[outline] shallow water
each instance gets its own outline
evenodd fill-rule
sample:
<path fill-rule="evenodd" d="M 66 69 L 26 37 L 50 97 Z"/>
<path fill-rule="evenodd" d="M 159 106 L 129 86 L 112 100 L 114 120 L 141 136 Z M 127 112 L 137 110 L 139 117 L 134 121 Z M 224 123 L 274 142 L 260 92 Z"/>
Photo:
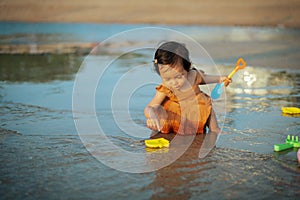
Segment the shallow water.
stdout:
<path fill-rule="evenodd" d="M 273 69 L 250 66 L 234 75 L 234 81 L 226 90 L 221 99 L 214 101 L 218 119 L 223 131 L 217 142 L 216 148 L 204 159 L 199 159 L 199 151 L 205 135 L 196 136 L 191 145 L 179 159 L 167 166 L 156 171 L 144 173 L 127 173 L 110 168 L 97 160 L 86 148 L 97 151 L 109 149 L 101 156 L 113 157 L 114 161 L 130 166 L 134 160 L 111 151 L 109 145 L 101 143 L 104 137 L 97 135 L 97 131 L 86 125 L 87 134 L 93 134 L 92 140 L 83 143 L 79 136 L 74 122 L 81 117 L 93 120 L 90 112 L 82 113 L 78 110 L 73 110 L 77 119 L 72 111 L 73 92 L 75 80 L 86 72 L 87 67 L 80 68 L 82 62 L 94 69 L 101 69 L 108 59 L 113 61 L 95 84 L 92 80 L 86 80 L 84 88 L 96 87 L 95 94 L 95 110 L 97 119 L 108 139 L 117 146 L 130 152 L 166 155 L 168 150 L 150 152 L 144 146 L 143 139 L 149 137 L 151 133 L 145 127 L 143 109 L 154 93 L 154 88 L 160 78 L 151 69 L 152 49 L 140 49 L 121 56 L 114 60 L 116 52 L 107 52 L 85 58 L 73 55 L 1 55 L 0 94 L 0 146 L 1 150 L 0 165 L 0 194 L 3 199 L 35 199 L 39 198 L 54 199 L 129 199 L 203 199 L 269 199 L 273 198 L 294 199 L 299 195 L 300 173 L 294 148 L 277 154 L 273 152 L 273 145 L 284 141 L 287 134 L 299 135 L 300 125 L 298 116 L 286 116 L 281 113 L 281 106 L 293 106 L 300 107 L 300 69 Z M 234 63 L 230 65 L 218 63 L 218 65 L 199 65 L 199 67 L 208 73 L 229 73 Z M 200 86 L 205 91 L 209 93 L 213 86 Z M 120 50 L 129 47 L 122 44 L 114 49 Z M 128 98 L 126 90 L 131 91 Z M 146 84 L 136 84 L 144 81 Z"/>

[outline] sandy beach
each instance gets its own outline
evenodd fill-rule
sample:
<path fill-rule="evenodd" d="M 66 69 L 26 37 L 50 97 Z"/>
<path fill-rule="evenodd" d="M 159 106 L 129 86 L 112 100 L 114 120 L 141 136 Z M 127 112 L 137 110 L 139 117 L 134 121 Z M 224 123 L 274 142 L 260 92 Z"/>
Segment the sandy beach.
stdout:
<path fill-rule="evenodd" d="M 300 1 L 292 0 L 281 1 L 275 0 L 262 1 L 258 0 L 245 1 L 235 0 L 213 0 L 209 1 L 203 0 L 192 0 L 180 1 L 168 0 L 164 1 L 158 0 L 145 1 L 133 0 L 124 1 L 110 0 L 87 0 L 83 1 L 77 0 L 60 0 L 46 1 L 24 0 L 12 0 L 8 1 L 0 1 L 0 21 L 14 21 L 37 22 L 79 22 L 102 23 L 134 23 L 157 24 L 183 24 L 206 25 L 227 25 L 250 26 L 272 26 L 295 27 L 300 27 Z"/>

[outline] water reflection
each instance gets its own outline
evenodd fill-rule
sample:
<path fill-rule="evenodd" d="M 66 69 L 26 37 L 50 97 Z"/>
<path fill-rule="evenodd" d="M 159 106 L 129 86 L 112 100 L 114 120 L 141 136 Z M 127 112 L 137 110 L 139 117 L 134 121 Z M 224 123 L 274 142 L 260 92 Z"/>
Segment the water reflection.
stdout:
<path fill-rule="evenodd" d="M 259 97 L 274 95 L 274 96 L 279 95 L 297 95 L 299 92 L 300 73 L 296 70 L 291 72 L 285 71 L 273 70 L 255 67 L 248 67 L 242 71 L 238 76 L 234 77 L 232 87 L 228 87 L 227 90 L 232 94 L 244 94 L 251 95 Z"/>
<path fill-rule="evenodd" d="M 47 82 L 57 80 L 68 80 L 72 79 L 74 75 L 78 70 L 82 61 L 82 58 L 71 54 L 47 54 L 41 55 L 19 54 L 15 55 L 7 54 L 0 54 L 0 81 L 19 82 Z"/>
<path fill-rule="evenodd" d="M 198 187 L 198 192 L 207 192 L 209 186 L 210 188 L 211 182 L 207 178 L 207 174 L 205 173 L 205 169 L 209 169 L 212 165 L 209 165 L 210 161 L 201 162 L 198 157 L 200 148 L 204 139 L 204 134 L 195 137 L 191 145 L 187 150 L 180 158 L 170 165 L 159 170 L 155 172 L 155 176 L 153 181 L 149 187 L 155 190 L 151 198 L 152 199 L 160 199 L 164 197 L 168 197 L 168 199 L 190 199 L 193 195 L 193 188 Z M 171 141 L 174 135 L 158 134 L 151 138 L 158 138 L 163 137 Z M 184 187 L 188 187 L 192 190 L 180 190 Z M 202 175 L 202 179 L 200 182 L 196 180 Z M 195 185 L 196 181 L 198 183 Z"/>
<path fill-rule="evenodd" d="M 205 135 L 197 135 L 189 148 L 180 158 L 170 165 L 155 172 L 153 181 L 148 187 L 154 191 L 150 199 L 161 199 L 165 198 L 170 199 L 241 199 L 245 198 L 254 199 L 265 197 L 268 198 L 275 197 L 283 192 L 282 187 L 290 188 L 286 192 L 293 196 L 297 194 L 297 185 L 289 183 L 291 179 L 295 183 L 299 183 L 297 176 L 291 176 L 290 172 L 296 170 L 296 165 L 292 161 L 292 156 L 288 159 L 279 156 L 278 154 L 274 160 L 271 155 L 263 155 L 244 151 L 221 148 L 214 149 L 209 156 L 204 159 L 198 159 L 199 150 L 204 140 Z M 163 137 L 169 139 L 173 138 L 169 135 L 159 134 L 155 137 Z M 292 171 L 286 171 L 282 170 L 280 175 L 273 175 L 284 167 Z M 260 194 L 263 187 L 264 194 Z M 279 176 L 283 178 L 275 178 Z"/>
<path fill-rule="evenodd" d="M 234 77 L 234 81 L 226 90 L 227 110 L 226 121 L 224 125 L 224 130 L 232 134 L 222 136 L 219 145 L 223 147 L 237 148 L 260 153 L 271 153 L 273 150 L 273 145 L 284 142 L 282 138 L 289 134 L 293 134 L 299 132 L 299 128 L 300 124 L 297 116 L 286 116 L 281 113 L 281 107 L 286 106 L 291 106 L 300 107 L 300 74 L 299 70 L 281 70 L 252 67 L 248 67 Z M 225 67 L 224 71 L 229 70 Z"/>

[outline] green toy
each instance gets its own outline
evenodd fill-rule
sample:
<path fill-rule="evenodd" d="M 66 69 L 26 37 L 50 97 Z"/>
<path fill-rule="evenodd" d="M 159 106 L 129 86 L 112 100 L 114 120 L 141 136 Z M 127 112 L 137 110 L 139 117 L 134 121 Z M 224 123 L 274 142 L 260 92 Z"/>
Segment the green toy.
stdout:
<path fill-rule="evenodd" d="M 288 135 L 286 139 L 284 144 L 278 144 L 274 145 L 274 151 L 281 151 L 291 148 L 300 148 L 300 146 L 299 137 L 297 136 L 292 136 Z"/>
<path fill-rule="evenodd" d="M 290 135 L 288 135 L 286 141 L 286 143 L 293 144 L 293 147 L 298 148 L 300 147 L 299 137 L 297 136 L 294 137 L 293 135 L 291 139 Z"/>

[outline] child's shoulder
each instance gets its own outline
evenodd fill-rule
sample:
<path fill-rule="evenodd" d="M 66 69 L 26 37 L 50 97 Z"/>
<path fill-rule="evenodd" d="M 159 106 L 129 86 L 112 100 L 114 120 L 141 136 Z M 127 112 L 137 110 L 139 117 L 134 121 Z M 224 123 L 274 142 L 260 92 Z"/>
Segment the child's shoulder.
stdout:
<path fill-rule="evenodd" d="M 194 68 L 192 68 L 188 73 L 188 79 L 190 83 L 195 83 L 196 80 L 198 75 L 199 75 L 198 70 Z"/>
<path fill-rule="evenodd" d="M 200 70 L 196 68 L 192 68 L 189 72 L 189 78 L 190 76 L 189 80 L 191 84 L 192 83 L 199 85 L 203 80 L 202 75 L 203 77 L 204 71 Z"/>

